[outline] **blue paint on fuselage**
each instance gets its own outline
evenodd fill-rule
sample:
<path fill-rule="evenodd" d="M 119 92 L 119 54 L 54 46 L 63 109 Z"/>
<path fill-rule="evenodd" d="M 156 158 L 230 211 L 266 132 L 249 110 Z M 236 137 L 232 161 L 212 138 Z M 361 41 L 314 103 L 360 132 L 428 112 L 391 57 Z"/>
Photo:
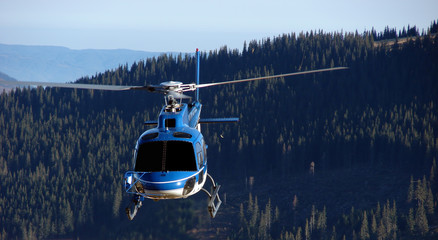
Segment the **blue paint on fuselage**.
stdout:
<path fill-rule="evenodd" d="M 164 129 L 169 128 L 166 124 L 166 120 L 175 120 L 175 125 L 171 127 L 178 131 L 182 130 L 180 128 L 186 127 L 195 128 L 198 123 L 201 110 L 202 106 L 199 102 L 194 102 L 189 104 L 183 103 L 179 106 L 172 109 L 167 106 L 164 106 L 161 111 L 158 120 L 158 124 L 157 128 L 161 131 Z"/>
<path fill-rule="evenodd" d="M 138 180 L 146 190 L 171 190 L 183 188 L 188 180 L 195 178 L 196 182 L 200 182 L 199 177 L 205 178 L 207 167 L 206 148 L 202 134 L 195 128 L 198 124 L 202 105 L 196 101 L 189 104 L 183 103 L 173 108 L 166 106 L 163 107 L 158 118 L 157 127 L 146 131 L 139 137 L 136 147 L 136 153 L 134 159 L 134 166 L 136 159 L 138 150 L 141 145 L 149 142 L 170 141 L 181 141 L 190 143 L 192 147 L 196 166 L 196 171 L 167 171 L 145 172 L 136 172 L 136 175 L 142 177 Z"/>

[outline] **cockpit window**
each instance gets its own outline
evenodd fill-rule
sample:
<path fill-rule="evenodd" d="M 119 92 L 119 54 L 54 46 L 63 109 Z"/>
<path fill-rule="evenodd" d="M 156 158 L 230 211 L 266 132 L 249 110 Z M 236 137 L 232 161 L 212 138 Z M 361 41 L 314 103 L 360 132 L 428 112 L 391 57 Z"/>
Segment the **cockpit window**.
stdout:
<path fill-rule="evenodd" d="M 148 140 L 152 139 L 157 138 L 159 134 L 157 133 L 149 133 L 151 134 L 147 134 L 142 137 L 142 140 Z"/>
<path fill-rule="evenodd" d="M 154 142 L 147 142 L 140 145 L 138 151 L 135 167 L 135 171 L 144 172 L 180 171 L 197 171 L 195 155 L 192 143 L 181 141 L 156 141 Z"/>
<path fill-rule="evenodd" d="M 184 132 L 174 132 L 173 135 L 174 137 L 181 138 L 185 138 L 189 139 L 193 136 L 191 134 Z"/>

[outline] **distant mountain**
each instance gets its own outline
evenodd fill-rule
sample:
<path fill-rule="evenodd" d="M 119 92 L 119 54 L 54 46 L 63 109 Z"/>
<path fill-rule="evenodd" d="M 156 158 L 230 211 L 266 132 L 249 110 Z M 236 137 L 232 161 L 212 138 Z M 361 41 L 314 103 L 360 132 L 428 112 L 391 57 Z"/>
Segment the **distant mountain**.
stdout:
<path fill-rule="evenodd" d="M 8 91 L 12 89 L 13 87 L 5 85 L 2 85 L 1 82 L 2 80 L 9 81 L 17 81 L 17 80 L 2 72 L 0 72 L 0 93 L 4 92 L 2 91 L 4 90 Z"/>
<path fill-rule="evenodd" d="M 0 72 L 0 80 L 13 81 L 17 81 L 17 80 L 2 72 Z"/>
<path fill-rule="evenodd" d="M 161 55 L 163 53 L 157 52 L 136 51 L 123 49 L 111 50 L 95 50 L 91 49 L 83 50 L 73 50 L 65 47 L 47 46 L 34 46 L 14 45 L 0 44 L 0 71 L 20 81 L 70 82 L 87 75 L 92 76 L 97 73 L 116 68 L 121 65 L 130 64 L 143 59 Z"/>

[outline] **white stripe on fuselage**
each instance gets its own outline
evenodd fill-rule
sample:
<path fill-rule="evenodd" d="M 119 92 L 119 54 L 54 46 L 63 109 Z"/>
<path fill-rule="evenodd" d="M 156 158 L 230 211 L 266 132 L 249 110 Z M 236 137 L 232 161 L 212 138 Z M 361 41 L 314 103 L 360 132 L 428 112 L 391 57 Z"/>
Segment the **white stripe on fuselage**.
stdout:
<path fill-rule="evenodd" d="M 204 167 L 199 170 L 199 171 L 192 175 L 185 178 L 171 181 L 161 182 L 154 182 L 141 180 L 141 182 L 147 183 L 158 184 L 164 184 L 177 182 L 181 181 L 186 180 L 194 176 L 199 174 L 205 167 Z"/>

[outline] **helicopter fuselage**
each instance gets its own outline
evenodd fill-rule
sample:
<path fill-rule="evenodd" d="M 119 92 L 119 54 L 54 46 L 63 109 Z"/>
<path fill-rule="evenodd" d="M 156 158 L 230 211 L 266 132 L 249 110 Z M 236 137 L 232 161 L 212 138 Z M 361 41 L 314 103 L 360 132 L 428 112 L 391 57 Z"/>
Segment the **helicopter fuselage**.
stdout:
<path fill-rule="evenodd" d="M 202 106 L 199 102 L 195 101 L 189 104 L 174 102 L 163 107 L 157 122 L 147 122 L 151 124 L 157 123 L 157 126 L 144 132 L 139 138 L 136 145 L 133 159 L 134 171 L 129 171 L 125 173 L 125 187 L 127 192 L 151 199 L 155 200 L 185 198 L 195 194 L 200 191 L 205 183 L 207 174 L 207 146 L 201 133 L 199 124 L 200 114 Z"/>

